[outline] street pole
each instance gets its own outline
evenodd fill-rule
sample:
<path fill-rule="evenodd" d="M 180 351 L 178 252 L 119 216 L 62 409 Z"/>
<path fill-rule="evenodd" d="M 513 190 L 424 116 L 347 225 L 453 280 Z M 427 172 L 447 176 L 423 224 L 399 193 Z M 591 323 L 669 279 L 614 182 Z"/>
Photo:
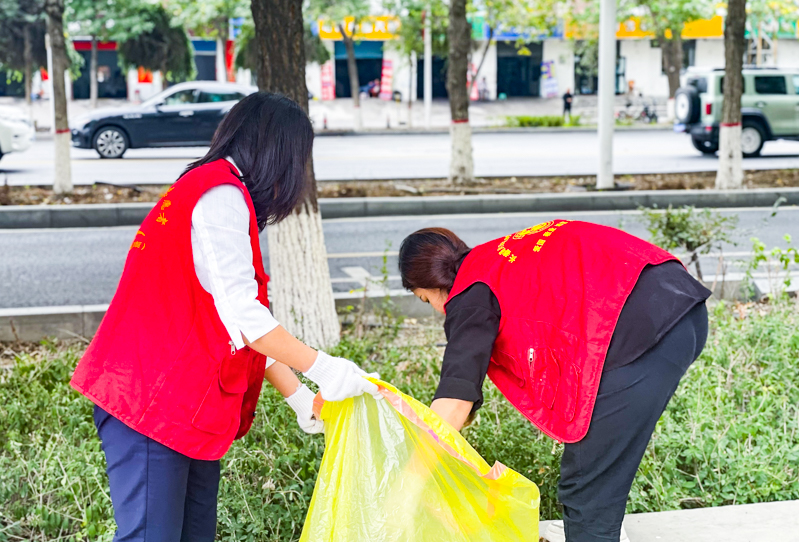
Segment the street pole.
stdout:
<path fill-rule="evenodd" d="M 597 177 L 597 189 L 614 189 L 613 160 L 613 152 L 614 112 L 616 77 L 616 0 L 601 0 L 600 9 L 598 64 L 598 127 L 599 149 L 599 167 Z"/>
<path fill-rule="evenodd" d="M 53 76 L 54 78 L 52 52 L 49 34 L 45 34 L 46 59 L 47 63 L 47 70 L 49 82 L 49 95 L 51 115 L 51 123 L 50 132 L 55 135 L 55 102 L 54 95 Z"/>
<path fill-rule="evenodd" d="M 431 24 L 431 5 L 428 4 L 425 16 L 424 31 L 424 79 L 423 83 L 424 105 L 425 128 L 430 130 L 431 126 L 432 89 L 432 47 Z"/>

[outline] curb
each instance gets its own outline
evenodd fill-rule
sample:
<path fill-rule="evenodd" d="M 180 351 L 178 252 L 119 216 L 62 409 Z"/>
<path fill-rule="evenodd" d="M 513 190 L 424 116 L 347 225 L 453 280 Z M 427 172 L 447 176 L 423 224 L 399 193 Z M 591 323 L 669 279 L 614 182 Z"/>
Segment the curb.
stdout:
<path fill-rule="evenodd" d="M 0 309 L 0 342 L 11 342 L 16 341 L 35 342 L 52 337 L 61 339 L 90 338 L 95 334 L 109 306 L 110 305 L 85 305 L 42 307 L 31 307 Z M 366 296 L 362 294 L 334 294 L 335 304 L 340 314 L 344 318 L 350 307 L 357 308 L 362 306 L 369 312 L 384 300 L 386 294 L 377 292 Z M 429 306 L 420 302 L 409 292 L 390 296 L 398 313 L 410 317 L 419 318 L 433 316 L 433 311 Z"/>
<path fill-rule="evenodd" d="M 324 130 L 315 130 L 315 136 L 319 137 L 334 136 L 349 136 L 353 137 L 383 135 L 414 135 L 449 134 L 449 126 L 437 126 L 429 129 L 415 128 L 405 129 L 401 128 L 393 129 L 364 129 L 357 131 L 349 129 L 345 130 L 330 129 Z M 495 127 L 487 126 L 472 126 L 472 134 L 507 134 L 530 133 L 540 133 L 544 134 L 555 133 L 586 132 L 596 132 L 598 128 L 595 124 L 586 126 L 564 127 L 521 127 L 515 128 L 500 126 Z M 662 131 L 673 131 L 673 124 L 617 126 L 613 130 L 625 132 Z"/>
<path fill-rule="evenodd" d="M 335 198 L 319 199 L 322 219 L 465 214 L 625 210 L 634 210 L 640 207 L 661 207 L 690 205 L 715 208 L 748 207 L 771 207 L 782 197 L 784 205 L 799 205 L 799 188 L 782 189 L 712 190 L 613 191 L 609 192 L 512 194 L 467 196 L 446 196 Z M 90 204 L 25 206 L 0 206 L 0 229 L 58 228 L 132 226 L 139 225 L 155 204 L 151 203 L 121 203 L 117 204 Z"/>

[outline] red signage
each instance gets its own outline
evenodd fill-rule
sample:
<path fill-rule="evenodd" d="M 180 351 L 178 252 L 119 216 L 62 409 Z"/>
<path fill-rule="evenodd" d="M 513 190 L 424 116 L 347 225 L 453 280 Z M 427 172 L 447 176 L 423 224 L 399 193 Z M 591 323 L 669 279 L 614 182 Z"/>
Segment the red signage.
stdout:
<path fill-rule="evenodd" d="M 383 59 L 382 64 L 381 82 L 380 89 L 379 98 L 383 100 L 391 100 L 393 92 L 393 68 L 391 60 Z"/>
<path fill-rule="evenodd" d="M 335 100 L 335 83 L 333 73 L 334 66 L 332 60 L 330 60 L 321 65 L 321 100 Z"/>

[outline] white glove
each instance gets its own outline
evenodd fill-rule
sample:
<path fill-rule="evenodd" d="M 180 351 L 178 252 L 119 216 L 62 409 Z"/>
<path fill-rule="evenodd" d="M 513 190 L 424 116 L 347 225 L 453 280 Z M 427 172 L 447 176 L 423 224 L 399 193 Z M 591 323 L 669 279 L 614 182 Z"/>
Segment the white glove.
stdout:
<path fill-rule="evenodd" d="M 303 384 L 290 396 L 285 399 L 288 404 L 296 413 L 298 424 L 303 431 L 308 434 L 317 434 L 323 432 L 324 428 L 324 423 L 313 416 L 313 403 L 315 395 L 308 387 Z"/>
<path fill-rule="evenodd" d="M 353 362 L 342 358 L 333 357 L 323 352 L 319 351 L 315 362 L 309 370 L 302 374 L 318 385 L 323 399 L 327 401 L 338 401 L 368 393 L 377 399 L 382 399 L 378 386 L 364 378 L 367 374 Z"/>

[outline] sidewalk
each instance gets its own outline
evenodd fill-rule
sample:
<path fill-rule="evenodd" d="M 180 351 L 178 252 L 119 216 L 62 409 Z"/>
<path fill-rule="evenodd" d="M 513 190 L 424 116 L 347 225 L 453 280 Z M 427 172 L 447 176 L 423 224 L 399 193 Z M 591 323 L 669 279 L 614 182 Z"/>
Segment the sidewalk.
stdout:
<path fill-rule="evenodd" d="M 511 98 L 504 101 L 472 102 L 470 106 L 470 122 L 474 128 L 503 127 L 505 116 L 562 116 L 562 102 L 560 98 Z M 372 98 L 361 101 L 363 129 L 371 131 L 389 129 L 393 130 L 424 129 L 424 106 L 421 100 L 413 102 L 409 119 L 408 103 L 396 103 Z M 333 101 L 312 100 L 309 104 L 309 114 L 317 131 L 324 130 L 326 118 L 328 131 L 351 131 L 354 127 L 352 99 L 342 98 Z M 596 124 L 596 96 L 575 96 L 572 114 L 580 116 L 582 125 Z M 431 112 L 431 129 L 446 130 L 450 124 L 450 109 L 447 99 L 433 100 Z M 40 132 L 49 130 L 51 123 L 50 100 L 33 101 L 30 111 L 31 117 Z M 75 119 L 92 111 L 87 100 L 68 101 L 68 115 L 70 119 Z M 134 105 L 125 100 L 99 99 L 98 108 L 111 108 Z M 0 105 L 12 105 L 27 109 L 24 99 L 0 97 Z M 616 109 L 621 110 L 625 108 L 626 96 L 616 96 Z M 660 98 L 657 109 L 665 121 L 665 100 Z M 632 108 L 637 111 L 638 98 Z"/>
<path fill-rule="evenodd" d="M 626 515 L 624 525 L 631 542 L 799 542 L 799 501 L 779 502 L 754 504 Z M 540 534 L 543 535 L 549 522 L 541 521 Z"/>

